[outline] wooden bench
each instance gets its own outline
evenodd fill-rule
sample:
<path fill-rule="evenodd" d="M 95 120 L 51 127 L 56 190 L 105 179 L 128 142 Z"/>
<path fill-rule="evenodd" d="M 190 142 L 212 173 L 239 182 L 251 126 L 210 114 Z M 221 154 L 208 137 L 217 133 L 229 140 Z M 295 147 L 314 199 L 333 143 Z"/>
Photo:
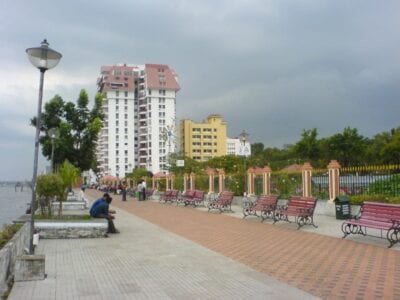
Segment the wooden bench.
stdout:
<path fill-rule="evenodd" d="M 286 221 L 290 223 L 289 217 L 294 217 L 294 222 L 298 224 L 298 229 L 305 225 L 312 225 L 317 228 L 313 221 L 313 217 L 317 201 L 317 198 L 313 197 L 291 196 L 287 204 L 283 206 L 277 206 L 277 207 L 274 213 L 274 224 L 279 221 Z"/>
<path fill-rule="evenodd" d="M 187 205 L 186 203 L 191 200 L 194 196 L 195 194 L 195 190 L 187 190 L 178 197 L 176 203 L 177 205 L 182 203 L 186 205 Z"/>
<path fill-rule="evenodd" d="M 196 206 L 200 204 L 204 205 L 204 192 L 199 190 L 195 190 L 193 196 L 191 197 L 187 197 L 184 201 L 185 205 L 191 205 Z"/>
<path fill-rule="evenodd" d="M 145 192 L 146 194 L 146 199 L 150 199 L 152 196 L 154 192 L 154 189 L 147 189 L 147 187 Z"/>
<path fill-rule="evenodd" d="M 400 204 L 391 204 L 371 202 L 364 202 L 359 213 L 355 218 L 344 221 L 342 225 L 342 230 L 344 234 L 343 238 L 350 234 L 356 234 L 367 235 L 367 228 L 377 229 L 381 231 L 381 238 L 383 238 L 382 232 L 386 230 L 386 239 L 390 242 L 389 249 L 398 242 L 400 238 Z"/>
<path fill-rule="evenodd" d="M 233 198 L 234 197 L 234 193 L 229 191 L 222 191 L 216 199 L 212 200 L 210 200 L 207 204 L 208 211 L 215 209 L 219 210 L 220 212 L 221 213 L 226 210 L 232 211 L 231 207 Z"/>
<path fill-rule="evenodd" d="M 168 190 L 161 196 L 159 202 L 164 201 L 164 203 L 170 202 L 171 203 L 177 200 L 178 194 L 178 190 Z"/>
<path fill-rule="evenodd" d="M 248 216 L 254 216 L 261 217 L 261 222 L 262 222 L 267 218 L 275 219 L 274 218 L 274 214 L 276 207 L 278 199 L 278 196 L 274 195 L 259 195 L 255 202 L 244 202 L 243 209 L 243 219 L 247 217 Z"/>

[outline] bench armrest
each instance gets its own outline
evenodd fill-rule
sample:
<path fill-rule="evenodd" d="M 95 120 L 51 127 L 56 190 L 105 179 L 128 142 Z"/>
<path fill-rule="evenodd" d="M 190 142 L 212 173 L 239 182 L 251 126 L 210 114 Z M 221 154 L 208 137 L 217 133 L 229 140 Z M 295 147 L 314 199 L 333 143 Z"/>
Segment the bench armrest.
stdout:
<path fill-rule="evenodd" d="M 392 226 L 396 228 L 400 228 L 400 220 L 396 219 L 392 219 L 391 218 Z"/>
<path fill-rule="evenodd" d="M 246 201 L 245 199 L 242 203 L 242 208 L 246 209 L 249 208 L 253 207 L 255 205 L 251 200 L 247 199 Z"/>
<path fill-rule="evenodd" d="M 283 205 L 276 205 L 276 210 L 281 211 L 287 210 L 288 206 L 287 204 Z"/>

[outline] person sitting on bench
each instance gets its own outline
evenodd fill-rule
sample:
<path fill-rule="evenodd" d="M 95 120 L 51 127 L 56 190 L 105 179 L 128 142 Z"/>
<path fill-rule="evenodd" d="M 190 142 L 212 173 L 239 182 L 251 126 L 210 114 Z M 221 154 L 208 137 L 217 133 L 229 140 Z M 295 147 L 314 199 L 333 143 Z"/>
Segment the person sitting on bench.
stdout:
<path fill-rule="evenodd" d="M 119 232 L 115 227 L 113 220 L 115 217 L 111 214 L 115 214 L 115 210 L 109 210 L 109 204 L 111 203 L 112 199 L 109 195 L 108 193 L 105 193 L 102 198 L 99 199 L 94 202 L 90 210 L 90 215 L 95 218 L 103 218 L 107 219 L 108 223 L 108 232 L 106 233 L 119 233 Z"/>

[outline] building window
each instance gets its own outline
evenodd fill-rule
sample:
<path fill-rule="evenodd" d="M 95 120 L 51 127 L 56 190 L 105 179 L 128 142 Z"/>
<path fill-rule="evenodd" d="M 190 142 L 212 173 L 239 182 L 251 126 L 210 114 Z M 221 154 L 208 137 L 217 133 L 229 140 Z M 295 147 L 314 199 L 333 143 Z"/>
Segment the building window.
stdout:
<path fill-rule="evenodd" d="M 149 89 L 148 92 L 149 95 L 151 95 L 151 89 Z"/>
<path fill-rule="evenodd" d="M 115 116 L 116 116 L 116 119 L 119 119 L 119 114 L 117 112 Z"/>
<path fill-rule="evenodd" d="M 118 98 L 119 94 L 119 91 L 116 91 L 116 95 Z M 118 101 L 118 99 L 116 100 Z M 117 103 L 118 103 L 119 102 L 117 102 Z"/>
<path fill-rule="evenodd" d="M 124 93 L 125 97 L 128 97 L 128 92 L 126 90 Z M 125 103 L 126 105 L 127 101 L 125 98 Z"/>

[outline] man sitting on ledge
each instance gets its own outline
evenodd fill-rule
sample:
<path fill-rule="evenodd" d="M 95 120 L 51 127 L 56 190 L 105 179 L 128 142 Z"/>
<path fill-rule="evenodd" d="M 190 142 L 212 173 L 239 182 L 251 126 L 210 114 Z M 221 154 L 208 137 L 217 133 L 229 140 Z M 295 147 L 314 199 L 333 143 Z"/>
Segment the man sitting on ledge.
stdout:
<path fill-rule="evenodd" d="M 109 210 L 109 204 L 111 203 L 112 199 L 108 193 L 105 193 L 102 198 L 99 199 L 94 202 L 89 212 L 92 217 L 97 218 L 103 218 L 107 219 L 108 223 L 108 229 L 107 233 L 119 233 L 119 232 L 115 227 L 113 220 L 115 217 L 111 214 L 115 214 L 115 210 Z"/>

